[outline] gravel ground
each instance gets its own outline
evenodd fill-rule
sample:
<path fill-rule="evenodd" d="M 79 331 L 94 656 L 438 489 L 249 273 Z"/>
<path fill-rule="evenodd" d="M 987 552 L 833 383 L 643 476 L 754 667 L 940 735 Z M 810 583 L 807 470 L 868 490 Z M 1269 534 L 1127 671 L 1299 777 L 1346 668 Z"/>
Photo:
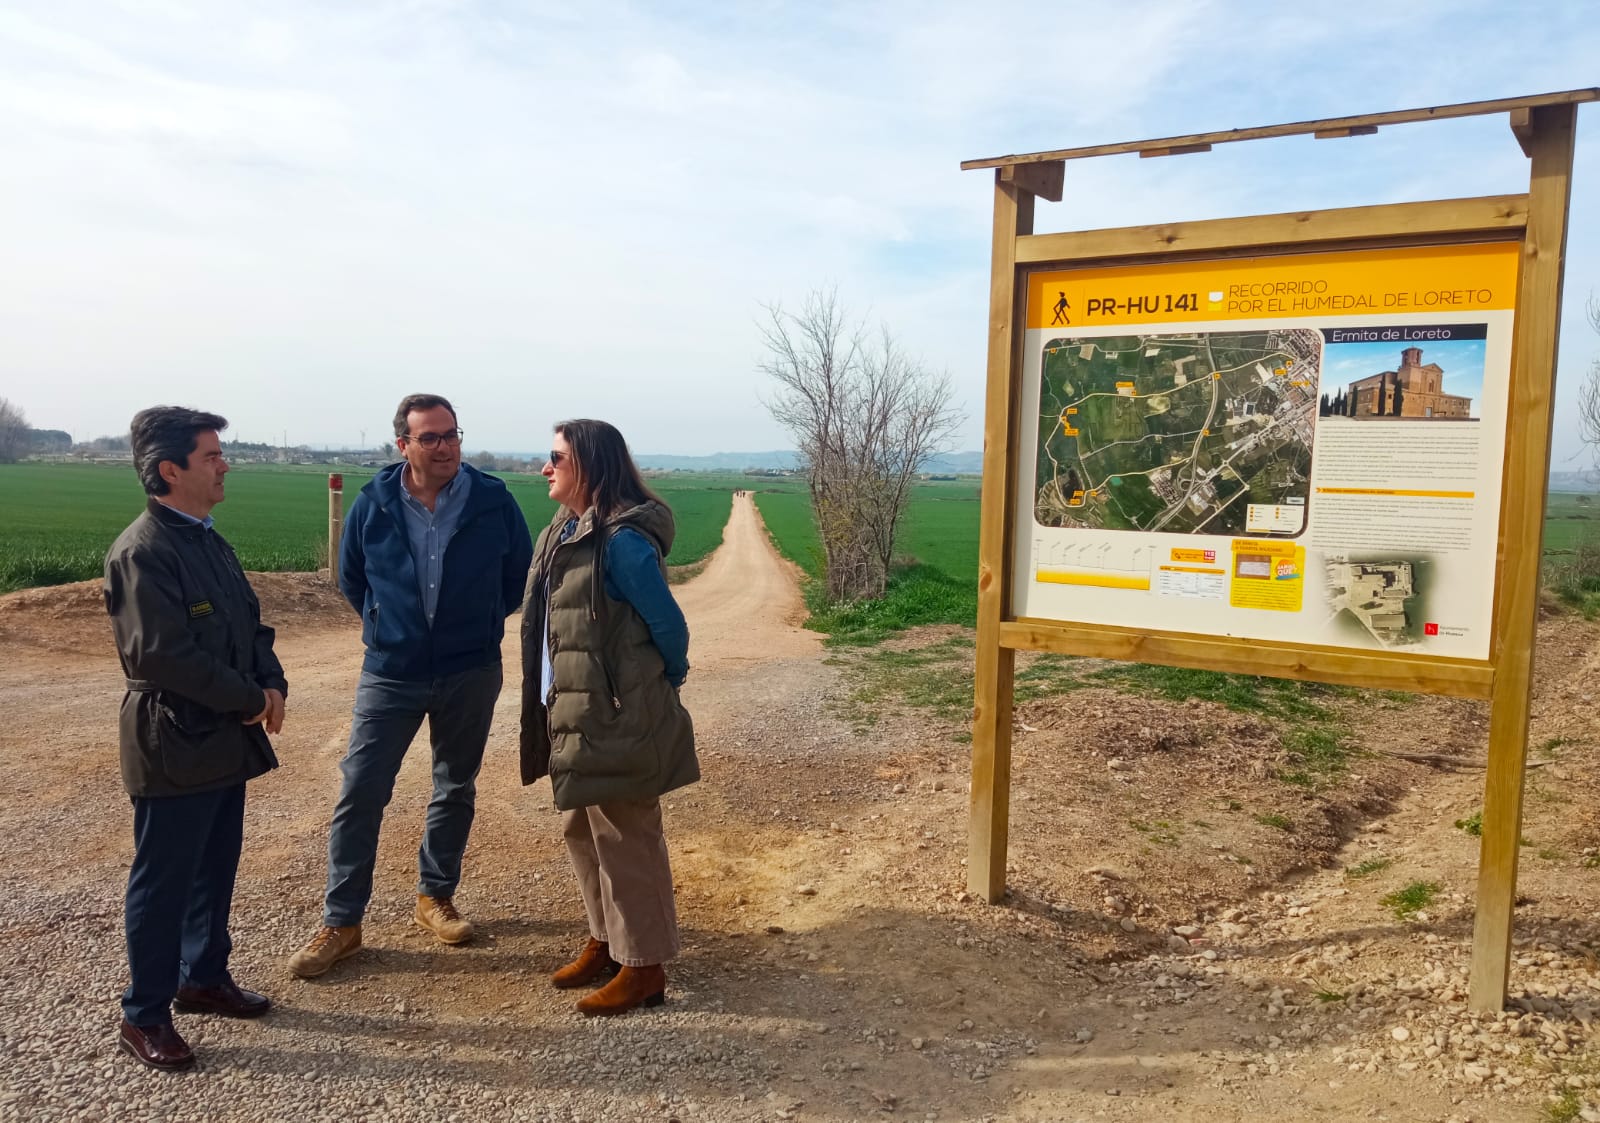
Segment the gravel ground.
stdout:
<path fill-rule="evenodd" d="M 256 1022 L 177 1015 L 201 1062 L 189 1073 L 151 1073 L 115 1049 L 118 995 L 125 982 L 120 906 L 132 835 L 110 735 L 120 679 L 87 590 L 0 599 L 0 635 L 13 655 L 0 666 L 7 904 L 0 931 L 0 1120 L 682 1120 L 1081 1120 L 1394 1119 L 1451 1123 L 1599 1118 L 1600 827 L 1585 795 L 1600 779 L 1591 758 L 1600 704 L 1589 692 L 1600 631 L 1578 620 L 1547 622 L 1540 649 L 1554 656 L 1533 708 L 1543 767 L 1531 774 L 1510 1009 L 1490 1018 L 1465 1011 L 1477 841 L 1454 826 L 1481 800 L 1482 774 L 1364 763 L 1360 786 L 1285 809 L 1304 829 L 1294 837 L 1251 821 L 1277 749 L 1269 730 L 1190 703 L 1140 709 L 1102 697 L 1031 704 L 1018 727 L 1010 898 L 995 908 L 965 893 L 965 753 L 957 724 L 890 705 L 865 733 L 839 715 L 860 715 L 862 683 L 849 658 L 830 660 L 798 638 L 726 646 L 689 687 L 706 779 L 666 801 L 685 945 L 662 1009 L 588 1022 L 545 979 L 586 936 L 547 790 L 515 782 L 514 691 L 502 697 L 459 904 L 482 932 L 469 946 L 446 949 L 410 923 L 416 840 L 428 779 L 423 753 L 408 759 L 386 821 L 364 950 L 317 981 L 290 979 L 283 960 L 313 932 L 359 638 L 339 609 L 280 579 L 278 597 L 308 606 L 278 618 L 283 661 L 296 670 L 280 770 L 252 786 L 234 921 L 236 978 L 273 996 L 276 1009 Z M 1471 756 L 1480 712 L 1450 699 L 1364 708 L 1366 741 Z M 1442 887 L 1426 910 L 1400 921 L 1380 898 L 1419 877 Z M 1360 880 L 1344 871 L 1377 856 L 1388 865 Z M 1130 818 L 1171 822 L 1164 842 Z"/>

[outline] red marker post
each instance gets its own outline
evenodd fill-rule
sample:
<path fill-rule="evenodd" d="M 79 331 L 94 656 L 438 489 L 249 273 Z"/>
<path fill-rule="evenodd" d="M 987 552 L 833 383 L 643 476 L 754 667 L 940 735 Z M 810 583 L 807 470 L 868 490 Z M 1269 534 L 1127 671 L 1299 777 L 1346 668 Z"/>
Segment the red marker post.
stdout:
<path fill-rule="evenodd" d="M 341 473 L 330 473 L 328 479 L 329 497 L 328 520 L 328 569 L 332 583 L 337 587 L 339 579 L 339 556 L 343 517 L 342 506 L 343 479 Z"/>

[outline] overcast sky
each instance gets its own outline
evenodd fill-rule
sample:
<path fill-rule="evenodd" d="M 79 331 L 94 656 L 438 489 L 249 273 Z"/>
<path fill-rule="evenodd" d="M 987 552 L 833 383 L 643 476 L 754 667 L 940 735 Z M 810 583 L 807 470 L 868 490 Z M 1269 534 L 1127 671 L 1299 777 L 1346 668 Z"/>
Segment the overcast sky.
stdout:
<path fill-rule="evenodd" d="M 85 438 L 124 430 L 135 409 L 165 401 L 225 412 L 238 438 L 324 445 L 379 442 L 400 395 L 423 389 L 453 398 L 471 449 L 542 450 L 552 421 L 579 414 L 613 419 L 640 453 L 701 453 L 791 447 L 762 409 L 758 324 L 764 301 L 794 306 L 823 285 L 952 379 L 969 416 L 957 447 L 980 448 L 992 173 L 958 171 L 967 158 L 1600 86 L 1600 26 L 1592 0 L 1298 4 L 1189 0 L 1107 3 L 769 2 L 716 3 L 298 2 L 9 0 L 0 11 L 0 394 L 23 406 L 32 424 Z M 1526 190 L 1527 164 L 1502 117 L 1391 127 L 1368 139 L 1259 141 L 1166 160 L 1115 157 L 1069 163 L 1065 202 L 1039 205 L 1038 230 L 1073 229 Z M 1600 105 L 1580 107 L 1560 371 L 1565 403 L 1600 349 L 1581 313 L 1600 283 Z M 1557 417 L 1556 468 L 1587 466 L 1570 408 Z"/>

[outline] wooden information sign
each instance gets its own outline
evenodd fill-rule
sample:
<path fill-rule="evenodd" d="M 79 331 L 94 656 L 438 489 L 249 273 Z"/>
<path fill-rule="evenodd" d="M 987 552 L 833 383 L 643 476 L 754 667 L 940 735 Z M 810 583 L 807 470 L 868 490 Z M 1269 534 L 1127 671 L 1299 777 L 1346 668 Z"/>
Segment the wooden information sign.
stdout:
<path fill-rule="evenodd" d="M 1492 705 L 1470 999 L 1476 1010 L 1503 1006 L 1509 964 L 1563 261 L 1577 106 L 1600 95 L 1588 90 L 970 161 L 995 172 L 968 887 L 992 903 L 1004 894 L 1015 651 L 1021 649 L 1485 699 Z M 1067 160 L 1135 152 L 1145 157 L 1207 151 L 1215 144 L 1309 133 L 1321 139 L 1366 135 L 1388 125 L 1504 112 L 1532 167 L 1527 193 L 1034 236 L 1034 200 L 1061 200 Z"/>

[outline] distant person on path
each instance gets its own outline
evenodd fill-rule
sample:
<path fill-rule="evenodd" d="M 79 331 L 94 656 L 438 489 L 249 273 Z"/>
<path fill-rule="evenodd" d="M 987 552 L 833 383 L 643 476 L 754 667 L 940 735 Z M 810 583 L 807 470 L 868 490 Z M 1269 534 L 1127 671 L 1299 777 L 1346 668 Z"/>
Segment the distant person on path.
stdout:
<path fill-rule="evenodd" d="M 274 650 L 274 630 L 262 624 L 258 601 L 230 545 L 213 528 L 210 511 L 224 499 L 224 478 L 229 469 L 217 436 L 229 423 L 219 415 L 163 405 L 136 414 L 129 432 L 134 465 L 148 498 L 146 510 L 116 540 L 105 559 L 104 595 L 126 684 L 119 717 L 120 772 L 133 806 L 135 848 L 125 898 L 125 930 L 131 982 L 123 995 L 119 1047 L 150 1067 L 169 1070 L 190 1067 L 195 1056 L 172 1022 L 171 1009 L 246 1018 L 261 1015 L 271 1006 L 267 997 L 239 988 L 229 974 L 231 901 L 242 848 L 246 782 L 278 766 L 268 737 L 283 727 L 287 684 Z"/>
<path fill-rule="evenodd" d="M 464 944 L 475 932 L 453 903 L 475 810 L 475 786 L 502 681 L 501 648 L 505 617 L 516 609 L 531 559 L 531 535 L 519 507 L 504 483 L 461 462 L 461 433 L 453 407 L 442 396 L 418 394 L 403 398 L 393 420 L 400 463 L 382 469 L 360 492 L 345 519 L 338 578 L 342 593 L 361 616 L 366 653 L 356 691 L 352 727 L 328 843 L 328 869 L 322 925 L 308 944 L 289 959 L 290 971 L 303 978 L 317 977 L 361 947 L 361 923 L 370 898 L 381 822 L 405 754 L 426 716 L 431 740 L 433 789 L 418 857 L 419 873 L 414 921 L 446 944 Z"/>
<path fill-rule="evenodd" d="M 663 559 L 674 538 L 674 520 L 668 506 L 646 486 L 621 434 L 605 421 L 577 420 L 558 424 L 544 473 L 560 510 L 539 537 L 523 610 L 522 779 L 527 785 L 548 774 L 587 915 L 590 937 L 578 957 L 551 976 L 558 989 L 606 984 L 576 1004 L 584 1015 L 613 1015 L 664 1002 L 665 964 L 680 950 L 673 887 L 659 796 L 699 779 L 692 723 L 677 694 L 688 672 L 688 626 L 668 587 Z"/>

